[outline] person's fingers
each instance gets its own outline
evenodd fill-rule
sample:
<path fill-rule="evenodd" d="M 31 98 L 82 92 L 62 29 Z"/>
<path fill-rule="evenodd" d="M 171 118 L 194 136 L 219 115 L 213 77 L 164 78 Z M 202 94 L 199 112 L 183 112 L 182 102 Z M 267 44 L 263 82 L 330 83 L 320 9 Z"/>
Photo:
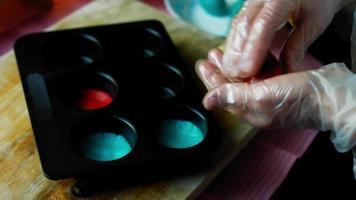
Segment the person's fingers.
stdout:
<path fill-rule="evenodd" d="M 223 60 L 224 53 L 221 49 L 215 48 L 217 49 L 211 49 L 213 50 L 209 51 L 208 56 L 209 61 L 216 65 L 219 69 L 221 74 L 225 77 L 225 79 L 230 81 L 231 82 L 240 82 L 244 81 L 244 79 L 234 78 L 233 80 L 229 79 L 229 77 L 224 74 L 223 74 L 222 70 Z"/>
<path fill-rule="evenodd" d="M 273 110 L 273 107 L 279 103 L 281 98 L 278 96 L 283 96 L 284 93 L 287 93 L 286 85 L 285 81 L 288 81 L 284 78 L 280 79 L 273 79 L 252 84 L 246 83 L 230 83 L 224 84 L 214 89 L 207 94 L 202 102 L 207 109 L 212 110 L 219 108 L 239 110 L 241 113 L 246 112 L 255 113 L 255 114 L 262 111 L 267 114 L 271 113 L 267 110 Z"/>
<path fill-rule="evenodd" d="M 251 25 L 258 14 L 263 7 L 264 3 L 263 1 L 247 1 L 241 12 L 236 16 L 232 22 L 232 27 L 228 37 L 227 42 L 225 48 L 223 60 L 223 67 L 222 69 L 223 73 L 231 78 L 235 78 L 238 77 L 243 78 L 247 77 L 251 73 L 245 74 L 244 68 L 240 68 L 238 65 L 240 56 L 242 56 L 244 47 L 246 42 L 249 35 Z"/>
<path fill-rule="evenodd" d="M 269 3 L 265 3 L 264 7 L 259 14 L 255 20 L 253 24 L 247 41 L 244 48 L 244 52 L 239 61 L 241 63 L 237 66 L 244 66 L 246 71 L 250 72 L 250 76 L 258 73 L 266 57 L 267 53 L 270 49 L 271 43 L 277 30 L 279 29 L 281 25 L 285 23 L 290 15 L 297 9 L 296 1 L 274 0 L 276 1 L 269 1 Z"/>
<path fill-rule="evenodd" d="M 281 127 L 285 125 L 298 124 L 302 119 L 295 116 L 300 114 L 300 110 L 310 109 L 302 106 L 310 104 L 311 87 L 309 85 L 309 76 L 307 72 L 300 72 L 298 73 L 292 73 L 275 77 L 252 84 L 244 83 L 229 83 L 219 86 L 207 93 L 203 101 L 205 108 L 209 110 L 222 109 L 226 109 L 231 112 L 231 111 L 237 115 L 246 119 L 251 125 L 258 127 L 268 127 L 271 125 L 274 127 Z M 287 120 L 291 118 L 291 122 Z"/>
<path fill-rule="evenodd" d="M 243 115 L 244 119 L 252 125 L 257 128 L 267 128 L 272 122 L 272 117 L 262 113 L 254 113 L 248 112 Z"/>
<path fill-rule="evenodd" d="M 202 80 L 207 89 L 210 90 L 218 86 L 229 82 L 221 72 L 219 68 L 214 64 L 211 62 L 207 60 L 205 60 L 197 62 L 196 68 L 196 72 L 201 80 Z"/>
<path fill-rule="evenodd" d="M 221 49 L 217 48 L 210 50 L 208 54 L 208 59 L 220 69 L 222 68 L 223 60 L 222 62 L 223 56 L 223 51 Z"/>
<path fill-rule="evenodd" d="M 276 31 L 298 7 L 296 1 L 285 1 L 281 0 L 269 1 L 266 4 L 266 0 L 257 0 L 251 2 L 250 9 L 252 10 L 247 10 L 242 14 L 238 15 L 233 24 L 233 28 L 229 37 L 223 61 L 223 70 L 226 75 L 232 78 L 248 78 L 254 76 L 258 73 L 270 47 L 272 40 Z"/>
<path fill-rule="evenodd" d="M 209 52 L 209 56 L 210 62 L 208 61 L 203 61 L 199 63 L 196 67 L 196 71 L 201 80 L 205 83 L 204 84 L 207 88 L 209 90 L 213 89 L 221 85 L 228 83 L 229 81 L 222 73 L 220 69 L 216 66 L 222 64 L 222 58 L 223 52 L 219 49 L 214 49 Z M 231 109 L 225 109 L 228 111 L 237 115 L 238 111 Z"/>
<path fill-rule="evenodd" d="M 211 110 L 217 109 L 220 108 L 224 108 L 228 109 L 232 108 L 243 112 L 247 109 L 245 105 L 246 103 L 247 97 L 247 93 L 249 90 L 249 84 L 245 83 L 229 83 L 221 85 L 220 86 L 207 93 L 203 101 L 203 103 L 206 109 Z"/>

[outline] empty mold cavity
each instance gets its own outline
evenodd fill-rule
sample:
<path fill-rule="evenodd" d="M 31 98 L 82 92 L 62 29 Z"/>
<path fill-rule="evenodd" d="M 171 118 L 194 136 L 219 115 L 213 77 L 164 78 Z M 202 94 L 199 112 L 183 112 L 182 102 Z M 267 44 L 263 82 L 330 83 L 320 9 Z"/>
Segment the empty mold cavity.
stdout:
<path fill-rule="evenodd" d="M 57 97 L 65 104 L 72 107 L 73 106 L 79 109 L 84 110 L 95 110 L 103 108 L 111 104 L 117 96 L 118 92 L 118 87 L 116 82 L 110 75 L 103 73 L 94 73 L 90 74 L 84 75 L 77 74 L 70 77 L 63 77 L 59 83 L 57 89 Z"/>
<path fill-rule="evenodd" d="M 100 44 L 98 40 L 94 37 L 90 35 L 86 34 L 80 34 L 76 35 L 69 35 L 55 36 L 48 39 L 45 43 L 43 50 L 45 56 L 52 64 L 67 65 L 81 65 L 81 66 L 90 64 L 94 62 L 101 55 L 102 49 Z"/>
<path fill-rule="evenodd" d="M 79 151 L 81 155 L 90 160 L 105 162 L 106 161 L 112 161 L 120 159 L 128 155 L 134 148 L 137 142 L 137 134 L 135 129 L 133 125 L 125 119 L 121 118 L 98 117 L 98 118 L 89 119 L 79 124 L 73 129 L 72 134 L 74 137 L 74 142 L 75 148 Z"/>
<path fill-rule="evenodd" d="M 144 32 L 144 36 L 140 39 L 142 39 L 142 51 L 143 57 L 148 58 L 155 56 L 163 47 L 163 42 L 159 33 L 156 31 L 152 29 L 146 29 Z"/>
<path fill-rule="evenodd" d="M 116 49 L 116 52 L 123 52 L 124 54 L 128 54 L 130 58 L 134 57 L 143 58 L 151 58 L 157 56 L 161 52 L 164 47 L 164 43 L 161 37 L 160 33 L 153 29 L 149 28 L 144 29 L 138 28 L 131 28 L 133 29 L 128 29 L 119 33 L 115 33 L 114 37 L 116 42 L 113 42 L 111 48 Z"/>
<path fill-rule="evenodd" d="M 198 111 L 192 108 L 183 106 L 178 107 L 165 109 L 163 116 L 164 116 L 158 123 L 155 129 L 155 135 L 159 144 L 165 147 L 173 149 L 182 149 L 191 148 L 196 146 L 200 144 L 205 138 L 207 134 L 208 130 L 207 122 L 204 116 Z"/>
<path fill-rule="evenodd" d="M 183 89 L 184 85 L 184 79 L 182 73 L 176 68 L 170 65 L 166 64 L 158 64 L 157 66 L 153 66 L 153 70 L 152 71 L 156 74 L 153 76 L 157 76 L 155 80 L 157 81 L 156 83 L 157 91 L 159 96 L 164 99 L 168 99 L 177 96 L 178 93 Z"/>

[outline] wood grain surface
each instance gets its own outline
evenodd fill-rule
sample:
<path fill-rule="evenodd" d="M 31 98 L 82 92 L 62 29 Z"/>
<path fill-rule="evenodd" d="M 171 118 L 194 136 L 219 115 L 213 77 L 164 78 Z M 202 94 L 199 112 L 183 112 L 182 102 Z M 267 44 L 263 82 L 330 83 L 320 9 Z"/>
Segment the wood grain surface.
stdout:
<path fill-rule="evenodd" d="M 77 181 L 71 179 L 59 181 L 51 181 L 44 177 L 42 173 L 26 105 L 13 51 L 0 58 L 0 179 L 0 199 L 82 199 L 71 194 L 71 187 Z M 172 18 L 139 2 L 132 0 L 102 0 L 96 1 L 81 9 L 52 26 L 49 30 L 55 30 L 98 25 L 150 19 L 157 19 L 163 22 L 181 53 L 194 71 L 194 64 L 197 59 L 206 57 L 206 53 L 210 48 L 218 46 L 223 40 L 201 32 L 194 27 Z M 256 131 L 249 126 L 224 113 L 217 113 L 224 129 L 225 138 L 223 147 L 214 155 L 216 159 L 216 167 L 193 175 L 166 180 L 149 184 L 137 185 L 94 194 L 87 199 L 178 199 L 195 198 L 248 142 L 254 136 Z"/>

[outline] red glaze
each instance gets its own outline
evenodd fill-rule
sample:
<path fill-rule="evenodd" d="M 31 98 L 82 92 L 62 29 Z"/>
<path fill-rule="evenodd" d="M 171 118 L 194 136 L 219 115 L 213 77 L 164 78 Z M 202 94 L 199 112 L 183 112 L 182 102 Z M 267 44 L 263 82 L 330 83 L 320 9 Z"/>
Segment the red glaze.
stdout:
<path fill-rule="evenodd" d="M 96 89 L 86 89 L 81 91 L 78 99 L 76 103 L 77 107 L 83 110 L 94 110 L 102 108 L 107 106 L 113 102 L 113 98 L 111 95 L 104 91 Z"/>

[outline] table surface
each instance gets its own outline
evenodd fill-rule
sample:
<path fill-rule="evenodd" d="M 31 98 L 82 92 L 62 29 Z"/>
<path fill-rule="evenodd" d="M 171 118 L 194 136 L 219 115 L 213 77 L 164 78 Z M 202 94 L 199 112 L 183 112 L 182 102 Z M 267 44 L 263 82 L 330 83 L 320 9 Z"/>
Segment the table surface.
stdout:
<path fill-rule="evenodd" d="M 0 199 L 71 199 L 70 187 L 77 181 L 71 179 L 59 181 L 51 181 L 45 178 L 42 173 L 30 122 L 14 55 L 12 51 L 0 58 L 0 167 L 2 171 L 0 175 Z M 137 1 L 131 0 L 109 0 L 105 1 L 96 1 L 79 10 L 53 26 L 48 30 L 54 30 L 116 23 L 148 19 L 157 19 L 163 22 L 182 55 L 192 67 L 191 72 L 193 73 L 194 64 L 197 59 L 205 57 L 208 50 L 219 45 L 223 40 L 206 34 L 205 34 L 183 22 L 174 19 Z M 255 135 L 256 131 L 246 124 L 242 123 L 236 123 L 237 119 L 224 113 L 217 113 L 218 118 L 224 130 L 224 139 L 222 147 L 214 154 L 216 167 L 193 175 L 166 180 L 150 184 L 140 185 L 113 191 L 94 194 L 94 198 L 151 199 L 174 199 L 193 198 L 197 196 L 229 162 Z"/>

